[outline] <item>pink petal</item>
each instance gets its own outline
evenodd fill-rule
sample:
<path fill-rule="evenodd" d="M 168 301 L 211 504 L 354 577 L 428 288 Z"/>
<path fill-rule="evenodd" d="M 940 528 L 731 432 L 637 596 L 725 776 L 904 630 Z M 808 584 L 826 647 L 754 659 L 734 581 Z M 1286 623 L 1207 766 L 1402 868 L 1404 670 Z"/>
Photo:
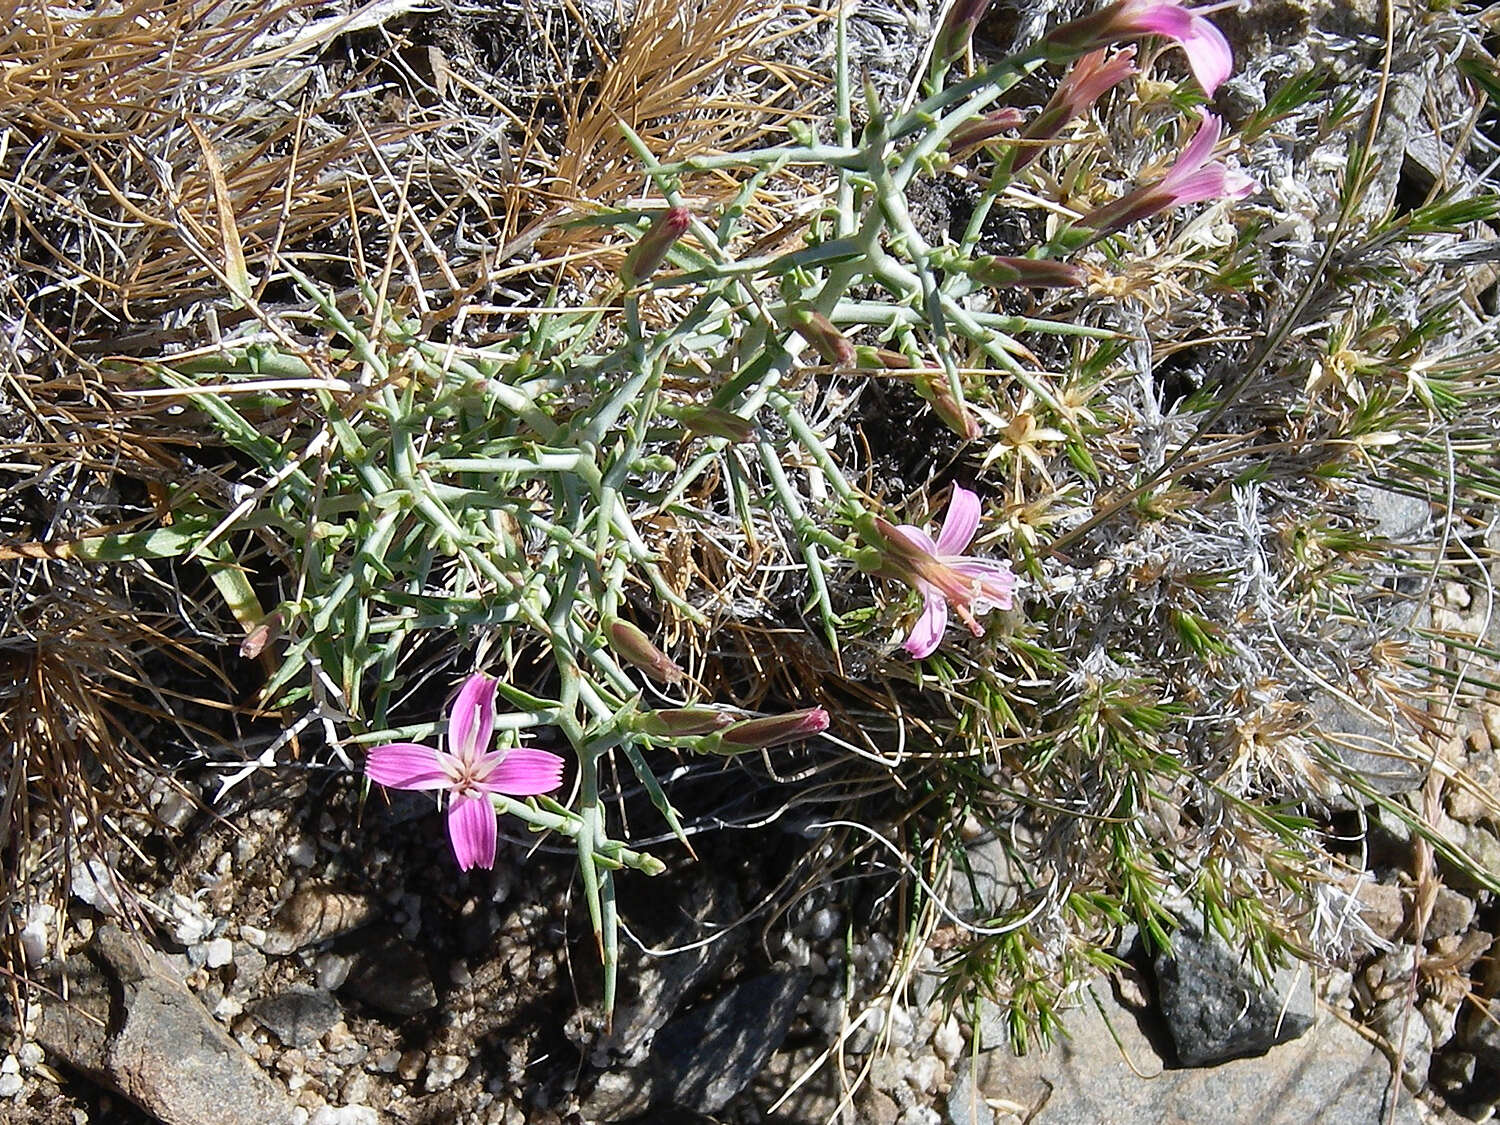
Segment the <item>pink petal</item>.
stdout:
<path fill-rule="evenodd" d="M 507 751 L 498 751 L 486 756 L 486 762 L 492 756 L 498 759 L 484 781 L 485 788 L 495 792 L 515 796 L 528 796 L 551 792 L 561 785 L 565 763 L 563 758 L 548 751 L 526 748 L 517 748 Z"/>
<path fill-rule="evenodd" d="M 1186 34 L 1177 37 L 1186 54 L 1195 79 L 1208 97 L 1212 98 L 1217 88 L 1229 77 L 1233 67 L 1232 51 L 1225 37 L 1212 22 L 1194 14 Z"/>
<path fill-rule="evenodd" d="M 923 659 L 936 650 L 947 627 L 948 611 L 946 600 L 939 594 L 932 592 L 925 596 L 923 609 L 903 647 L 913 659 Z"/>
<path fill-rule="evenodd" d="M 443 759 L 437 751 L 419 744 L 397 743 L 374 747 L 368 752 L 365 769 L 366 775 L 379 784 L 392 788 L 416 790 L 428 790 L 444 788 L 450 784 L 450 778 L 442 763 Z"/>
<path fill-rule="evenodd" d="M 451 844 L 460 869 L 466 871 L 476 866 L 491 868 L 495 859 L 497 831 L 495 811 L 487 800 L 467 797 L 455 797 L 450 804 L 447 821 Z"/>
<path fill-rule="evenodd" d="M 1127 22 L 1137 32 L 1164 36 L 1177 42 L 1184 50 L 1195 79 L 1208 97 L 1212 97 L 1218 87 L 1230 74 L 1233 66 L 1232 51 L 1226 39 L 1212 22 L 1176 3 L 1146 3 L 1131 4 Z"/>
<path fill-rule="evenodd" d="M 476 673 L 467 679 L 452 706 L 447 737 L 450 751 L 463 762 L 474 762 L 488 749 L 493 734 L 494 718 L 495 679 L 481 673 Z"/>
<path fill-rule="evenodd" d="M 953 488 L 948 510 L 936 544 L 936 552 L 942 556 L 960 555 L 972 540 L 978 528 L 980 515 L 980 505 L 976 493 L 955 484 Z"/>
<path fill-rule="evenodd" d="M 1224 164 L 1214 163 L 1179 180 L 1172 188 L 1172 205 L 1180 206 L 1220 198 L 1243 198 L 1258 186 L 1254 181 L 1238 173 L 1231 173 Z"/>
<path fill-rule="evenodd" d="M 1219 118 L 1207 113 L 1201 113 L 1199 126 L 1193 137 L 1181 152 L 1173 166 L 1158 184 L 1161 189 L 1176 194 L 1182 181 L 1191 177 L 1209 163 L 1221 136 L 1222 124 Z"/>
<path fill-rule="evenodd" d="M 892 530 L 896 533 L 911 547 L 915 550 L 935 558 L 937 554 L 937 548 L 929 534 L 924 529 L 911 525 L 896 525 Z"/>
<path fill-rule="evenodd" d="M 972 610 L 976 616 L 995 608 L 1008 609 L 1013 605 L 1013 593 L 1017 584 L 1017 578 L 1006 562 L 972 558 L 966 558 L 949 564 L 953 570 L 978 582 L 980 591 L 973 601 Z"/>

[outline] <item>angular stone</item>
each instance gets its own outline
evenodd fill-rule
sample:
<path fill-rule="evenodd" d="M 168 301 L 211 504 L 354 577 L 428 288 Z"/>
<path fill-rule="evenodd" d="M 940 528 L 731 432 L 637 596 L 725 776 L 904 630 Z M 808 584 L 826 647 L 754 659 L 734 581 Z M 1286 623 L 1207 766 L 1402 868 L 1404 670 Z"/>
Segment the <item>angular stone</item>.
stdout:
<path fill-rule="evenodd" d="M 1201 1066 L 1259 1054 L 1277 1044 L 1300 1036 L 1312 1025 L 1314 1008 L 1308 973 L 1279 972 L 1273 988 L 1266 988 L 1216 932 L 1206 931 L 1193 920 L 1187 920 L 1173 936 L 1171 955 L 1158 954 L 1153 963 L 1160 1003 L 1182 1066 Z"/>
<path fill-rule="evenodd" d="M 680 1107 L 709 1115 L 726 1105 L 761 1070 L 786 1035 L 810 979 L 802 974 L 770 973 L 738 983 L 714 1001 L 672 1021 L 658 1033 L 652 1056 L 662 1094 Z"/>
<path fill-rule="evenodd" d="M 69 1000 L 65 1002 L 43 998 L 36 1040 L 70 1065 L 111 1086 L 165 1125 L 198 1125 L 209 1120 L 224 1125 L 278 1125 L 294 1121 L 294 1108 L 281 1087 L 270 1079 L 209 1014 L 160 955 L 113 925 L 100 928 L 91 947 L 92 962 L 79 959 L 68 962 Z"/>
<path fill-rule="evenodd" d="M 275 1036 L 286 1047 L 305 1048 L 320 1040 L 342 1017 L 342 1010 L 336 999 L 328 992 L 318 989 L 299 987 L 256 1001 L 246 1006 L 245 1010 Z"/>
<path fill-rule="evenodd" d="M 948 1095 L 948 1120 L 955 1125 L 988 1125 L 995 1120 L 986 1098 L 1018 1108 L 1018 1115 L 1035 1125 L 1098 1125 L 1102 1122 L 1148 1122 L 1152 1125 L 1291 1125 L 1387 1125 L 1386 1094 L 1391 1072 L 1384 1055 L 1331 1015 L 1303 1038 L 1271 1048 L 1262 1058 L 1233 1060 L 1210 1068 L 1169 1069 L 1133 1015 L 1102 986 L 1096 986 L 1099 1009 L 1090 1002 L 1064 1017 L 1068 1036 L 1048 1050 L 1017 1058 L 1006 1049 L 980 1053 L 971 1071 L 968 1058 L 959 1060 Z M 1417 1125 L 1422 1119 L 1411 1099 L 1401 1092 L 1391 1121 L 1396 1125 Z"/>

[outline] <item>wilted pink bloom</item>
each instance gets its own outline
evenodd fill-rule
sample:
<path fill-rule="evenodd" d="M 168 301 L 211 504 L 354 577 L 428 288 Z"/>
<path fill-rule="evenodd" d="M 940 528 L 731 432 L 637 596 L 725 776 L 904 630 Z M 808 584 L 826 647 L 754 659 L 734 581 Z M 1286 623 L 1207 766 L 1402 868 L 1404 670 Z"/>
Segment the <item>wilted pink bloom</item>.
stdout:
<path fill-rule="evenodd" d="M 1040 143 L 1056 137 L 1067 123 L 1088 113 L 1096 101 L 1117 84 L 1139 72 L 1134 65 L 1135 47 L 1129 46 L 1107 58 L 1105 49 L 1094 51 L 1076 60 L 1055 91 L 1046 106 L 1022 134 L 1024 140 L 1035 143 L 1018 151 L 1013 167 L 1018 172 L 1040 153 Z"/>
<path fill-rule="evenodd" d="M 1240 199 L 1252 193 L 1258 186 L 1257 182 L 1244 174 L 1230 170 L 1223 162 L 1212 159 L 1214 149 L 1220 139 L 1222 124 L 1216 116 L 1203 112 L 1195 135 L 1183 150 L 1172 168 L 1159 181 L 1139 187 L 1085 216 L 1079 224 L 1106 234 L 1120 230 L 1132 223 L 1172 207 L 1218 198 Z"/>
<path fill-rule="evenodd" d="M 367 753 L 366 775 L 386 787 L 415 790 L 441 790 L 447 792 L 449 836 L 460 870 L 493 866 L 496 848 L 496 813 L 487 796 L 492 793 L 523 797 L 550 792 L 561 784 L 564 759 L 547 751 L 525 748 L 488 750 L 494 731 L 495 679 L 476 673 L 467 680 L 450 710 L 446 751 L 418 744 L 398 743 L 374 747 Z"/>
<path fill-rule="evenodd" d="M 1196 10 L 1168 0 L 1120 0 L 1102 11 L 1060 27 L 1046 37 L 1044 43 L 1052 57 L 1081 54 L 1124 40 L 1147 35 L 1159 35 L 1173 40 L 1184 49 L 1193 76 L 1209 98 L 1233 70 L 1232 52 L 1226 39 L 1217 27 Z"/>
<path fill-rule="evenodd" d="M 980 507 L 976 493 L 955 485 L 945 519 L 936 543 L 925 530 L 912 525 L 894 526 L 877 517 L 877 523 L 888 544 L 885 571 L 916 588 L 923 595 L 924 607 L 903 648 L 917 660 L 935 652 L 947 627 L 950 607 L 976 637 L 984 633 L 976 618 L 996 608 L 1010 609 L 1017 580 L 1006 562 L 961 555 L 978 530 Z"/>

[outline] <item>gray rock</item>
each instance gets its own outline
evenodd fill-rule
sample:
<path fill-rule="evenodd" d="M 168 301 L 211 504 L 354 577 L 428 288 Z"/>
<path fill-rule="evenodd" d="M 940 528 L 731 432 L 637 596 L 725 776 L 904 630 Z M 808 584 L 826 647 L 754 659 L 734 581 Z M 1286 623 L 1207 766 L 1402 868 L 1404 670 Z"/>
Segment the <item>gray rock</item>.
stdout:
<path fill-rule="evenodd" d="M 1474 899 L 1445 887 L 1439 887 L 1434 899 L 1430 916 L 1423 933 L 1424 938 L 1429 941 L 1467 932 L 1474 920 L 1476 907 Z"/>
<path fill-rule="evenodd" d="M 580 1107 L 582 1117 L 587 1121 L 614 1122 L 637 1117 L 645 1113 L 650 1107 L 656 1093 L 655 1078 L 645 1068 L 612 1070 L 601 1074 Z"/>
<path fill-rule="evenodd" d="M 114 1088 L 164 1125 L 196 1125 L 208 1121 L 229 1125 L 277 1125 L 294 1121 L 294 1107 L 279 1084 L 273 1082 L 217 1023 L 158 954 L 113 925 L 100 928 L 91 947 L 91 960 L 75 959 L 68 963 L 69 993 L 67 1002 L 42 997 L 36 1040 L 69 1065 Z"/>
<path fill-rule="evenodd" d="M 672 1021 L 658 1032 L 652 1057 L 662 1095 L 681 1107 L 705 1114 L 714 1113 L 740 1092 L 761 1069 L 786 1036 L 798 1004 L 810 981 L 803 974 L 771 973 L 737 983 L 716 1000 Z"/>
<path fill-rule="evenodd" d="M 1174 937 L 1172 954 L 1158 954 L 1153 961 L 1158 997 L 1182 1066 L 1202 1066 L 1260 1054 L 1273 1046 L 1304 1034 L 1313 1023 L 1314 1002 L 1307 972 L 1279 972 L 1273 988 L 1266 988 L 1216 932 L 1206 932 L 1194 919 L 1186 919 Z"/>
<path fill-rule="evenodd" d="M 1386 1125 L 1390 1066 L 1381 1053 L 1332 1016 L 1300 1039 L 1271 1048 L 1262 1058 L 1233 1060 L 1211 1068 L 1169 1069 L 1133 1015 L 1100 987 L 1098 1009 L 1091 1002 L 1066 1016 L 1068 1038 L 1048 1050 L 1017 1058 L 1006 1049 L 981 1053 L 972 1065 L 961 1058 L 948 1094 L 949 1121 L 956 1125 L 989 1125 L 994 1119 L 983 1097 L 1020 1108 L 1019 1115 L 1035 1125 L 1097 1125 L 1122 1121 L 1158 1125 L 1309 1125 Z M 1412 1099 L 1402 1094 L 1390 1119 L 1393 1125 L 1417 1125 L 1422 1119 Z M 970 1082 L 976 1096 L 963 1093 Z"/>
<path fill-rule="evenodd" d="M 955 1065 L 947 1097 L 945 1121 L 950 1125 L 994 1125 L 994 1113 L 987 1103 L 985 1090 L 981 1086 L 973 1057 L 965 1055 Z M 987 1076 L 989 1072 L 988 1062 L 990 1054 L 980 1055 L 982 1072 Z M 995 1052 L 995 1056 L 1001 1056 L 1004 1052 Z"/>
<path fill-rule="evenodd" d="M 356 1000 L 380 1011 L 403 1017 L 415 1015 L 433 1008 L 439 1003 L 435 986 L 424 958 L 419 949 L 394 931 L 385 930 L 376 933 L 358 952 L 342 991 Z"/>
<path fill-rule="evenodd" d="M 713 936 L 715 925 L 740 916 L 739 898 L 731 885 L 705 880 L 692 898 L 692 914 L 657 907 L 658 918 L 633 927 L 653 947 L 683 951 L 663 956 L 647 956 L 629 952 L 621 971 L 622 993 L 615 1013 L 612 1033 L 600 1041 L 594 1051 L 596 1065 L 638 1066 L 647 1058 L 658 1030 L 678 1011 L 691 991 L 720 973 L 736 943 L 728 935 L 718 940 L 703 940 Z M 675 923 L 659 924 L 662 913 L 678 915 Z"/>
<path fill-rule="evenodd" d="M 1368 1025 L 1399 1053 L 1404 1078 L 1416 1089 L 1426 1086 L 1434 1049 L 1433 1032 L 1428 1022 L 1412 1002 L 1410 996 L 1404 993 L 1379 1002 L 1368 1015 Z"/>
<path fill-rule="evenodd" d="M 268 1030 L 285 1046 L 299 1048 L 308 1047 L 322 1038 L 343 1015 L 339 1002 L 329 992 L 318 989 L 299 987 L 250 1003 L 245 1010 Z"/>

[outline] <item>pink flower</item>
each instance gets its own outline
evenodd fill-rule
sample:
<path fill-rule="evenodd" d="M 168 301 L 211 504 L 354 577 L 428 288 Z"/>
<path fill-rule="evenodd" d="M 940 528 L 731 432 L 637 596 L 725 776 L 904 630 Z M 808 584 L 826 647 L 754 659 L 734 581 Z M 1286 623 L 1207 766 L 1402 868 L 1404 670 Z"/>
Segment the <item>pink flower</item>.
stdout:
<path fill-rule="evenodd" d="M 1116 85 L 1139 72 L 1134 64 L 1135 48 L 1131 45 L 1106 58 L 1106 51 L 1101 48 L 1076 60 L 1042 111 L 1024 131 L 1023 139 L 1033 143 L 1019 150 L 1013 166 L 1018 172 L 1040 153 L 1042 143 L 1057 136 L 1068 122 L 1089 112 L 1096 101 Z"/>
<path fill-rule="evenodd" d="M 950 607 L 976 637 L 984 633 L 976 618 L 996 608 L 1010 609 L 1017 580 L 1006 562 L 961 555 L 978 530 L 980 507 L 976 493 L 955 485 L 945 520 L 935 543 L 925 530 L 912 525 L 894 526 L 877 517 L 877 524 L 886 540 L 885 571 L 917 589 L 923 595 L 923 609 L 903 647 L 911 657 L 921 659 L 936 650 L 947 627 Z"/>
<path fill-rule="evenodd" d="M 1195 79 L 1210 99 L 1233 69 L 1232 52 L 1226 39 L 1217 27 L 1196 10 L 1168 0 L 1120 0 L 1098 13 L 1066 24 L 1047 36 L 1045 42 L 1051 57 L 1081 54 L 1122 40 L 1149 35 L 1158 35 L 1174 40 L 1185 52 Z"/>
<path fill-rule="evenodd" d="M 1220 138 L 1222 125 L 1217 117 L 1203 111 L 1196 134 L 1182 151 L 1172 168 L 1159 181 L 1139 187 L 1085 216 L 1079 224 L 1106 234 L 1120 230 L 1131 223 L 1169 208 L 1216 198 L 1242 199 L 1258 188 L 1256 181 L 1211 158 Z"/>
<path fill-rule="evenodd" d="M 448 750 L 436 750 L 420 744 L 398 743 L 373 747 L 367 755 L 366 776 L 386 787 L 415 790 L 444 790 L 448 796 L 448 833 L 460 870 L 493 866 L 496 848 L 496 813 L 488 798 L 491 793 L 526 796 L 548 793 L 561 784 L 564 759 L 547 751 L 524 748 L 488 750 L 494 731 L 495 679 L 478 673 L 466 680 L 450 711 L 447 735 Z"/>

